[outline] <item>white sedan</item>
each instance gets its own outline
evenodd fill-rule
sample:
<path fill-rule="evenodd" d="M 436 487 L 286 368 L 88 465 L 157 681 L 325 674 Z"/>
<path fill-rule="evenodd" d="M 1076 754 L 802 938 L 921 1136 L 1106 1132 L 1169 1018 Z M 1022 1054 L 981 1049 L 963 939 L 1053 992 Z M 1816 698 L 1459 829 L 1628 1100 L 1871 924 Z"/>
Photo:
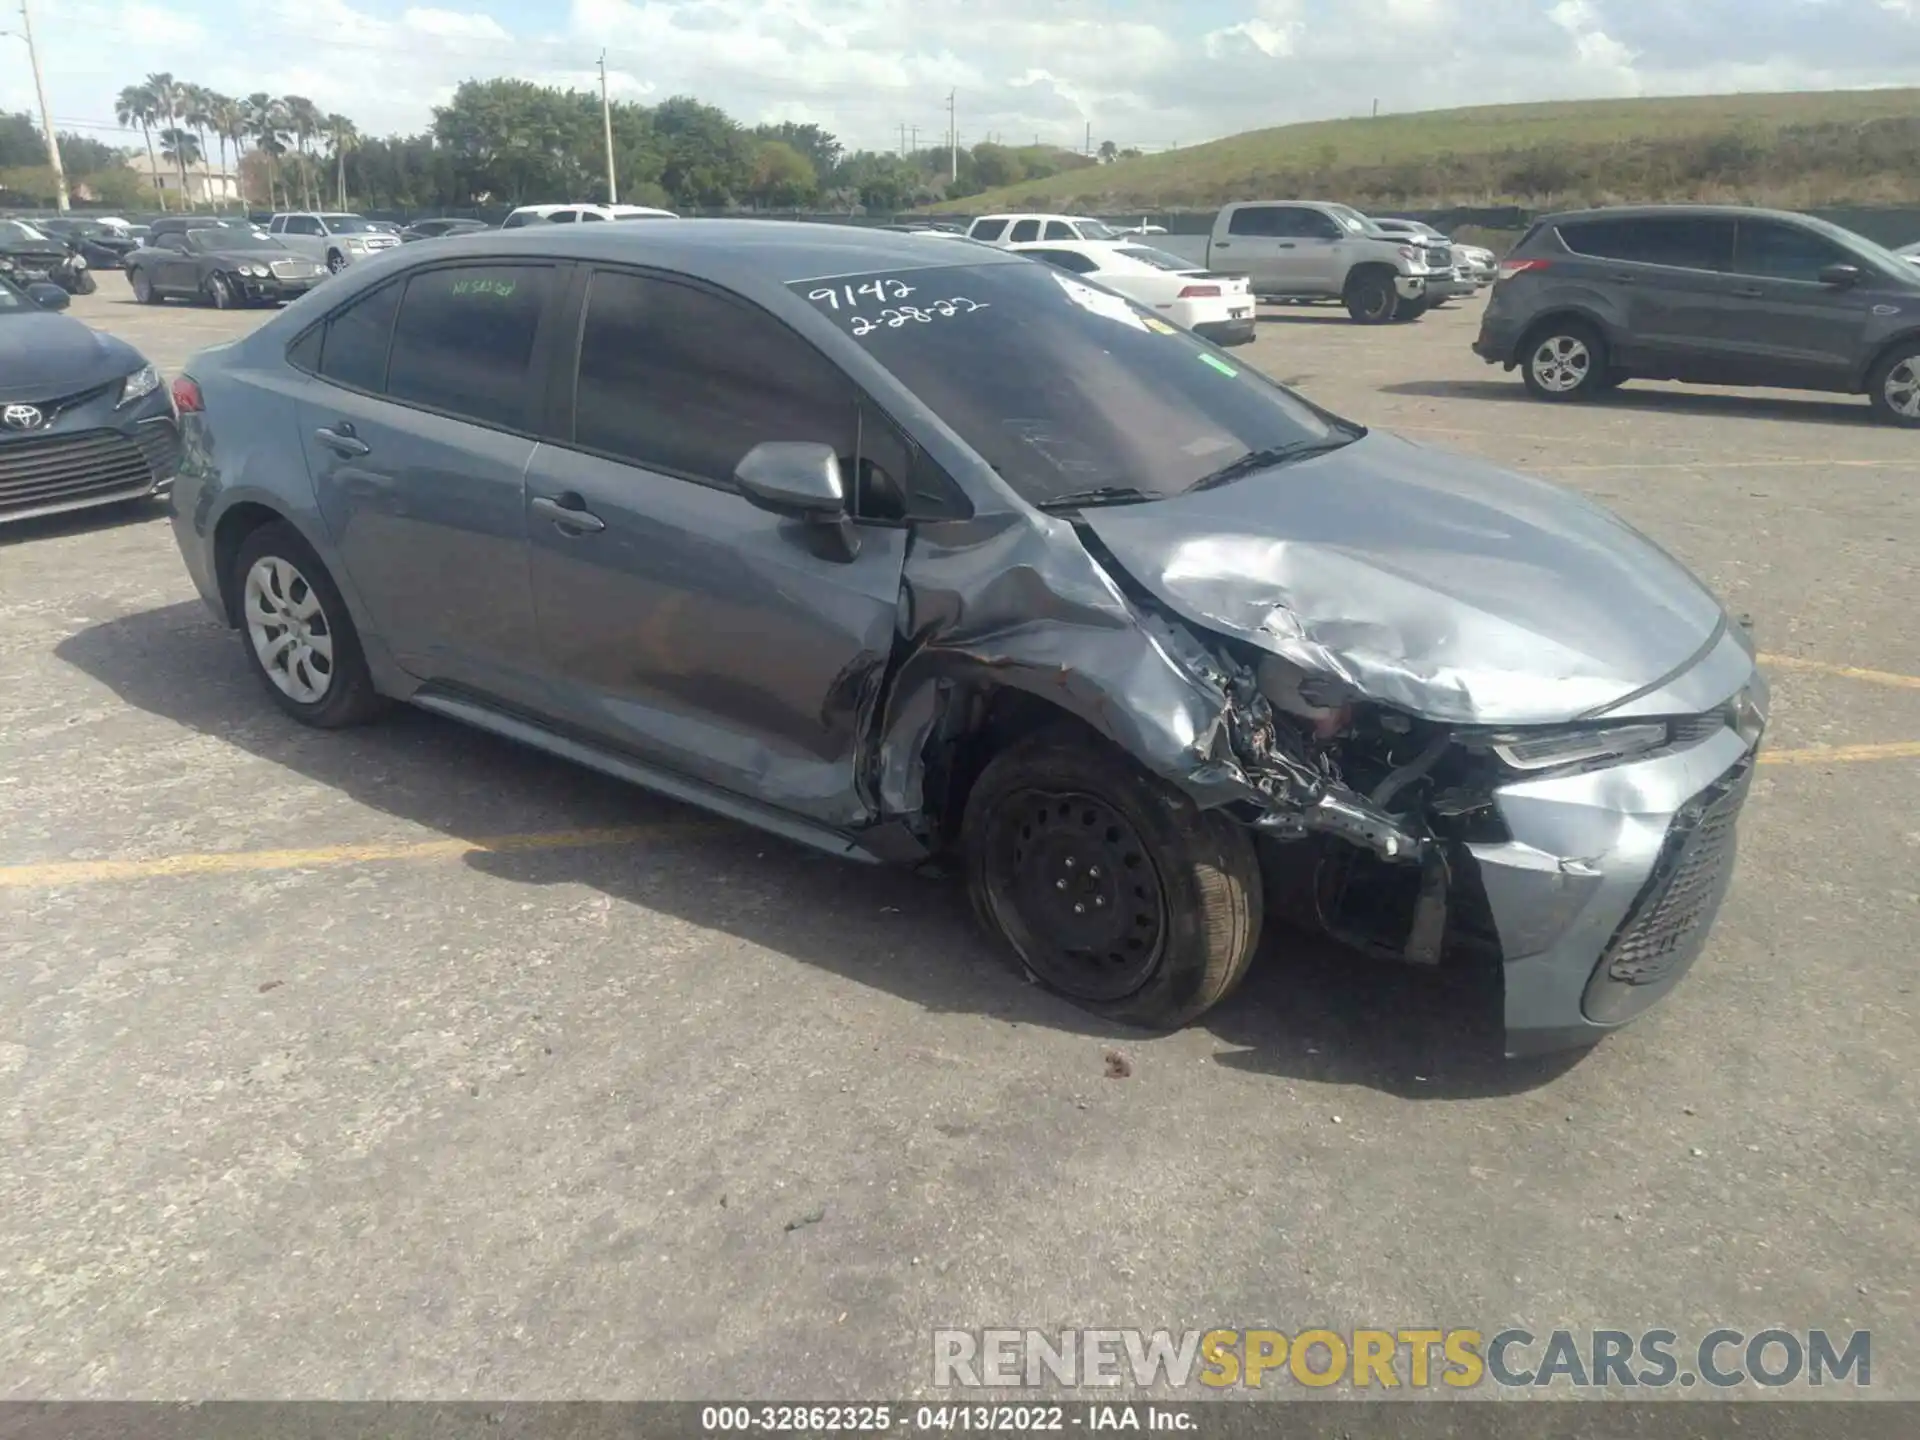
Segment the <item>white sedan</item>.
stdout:
<path fill-rule="evenodd" d="M 1055 241 L 1012 245 L 1005 248 L 1088 279 L 1163 314 L 1166 319 L 1214 343 L 1227 346 L 1247 343 L 1255 338 L 1256 302 L 1245 277 L 1221 275 L 1196 266 L 1189 259 L 1133 241 Z"/>

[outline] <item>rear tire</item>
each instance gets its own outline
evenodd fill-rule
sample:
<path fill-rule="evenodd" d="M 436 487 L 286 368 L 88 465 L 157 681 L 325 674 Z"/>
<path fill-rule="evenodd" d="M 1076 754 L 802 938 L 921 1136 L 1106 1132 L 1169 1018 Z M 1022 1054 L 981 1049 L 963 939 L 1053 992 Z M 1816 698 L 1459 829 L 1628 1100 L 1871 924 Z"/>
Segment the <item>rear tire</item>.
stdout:
<path fill-rule="evenodd" d="M 1868 392 L 1875 415 L 1882 421 L 1907 428 L 1920 427 L 1920 343 L 1907 342 L 1893 347 L 1873 368 L 1868 383 Z"/>
<path fill-rule="evenodd" d="M 92 269 L 80 271 L 76 280 L 73 293 L 80 295 L 90 295 L 97 291 L 98 286 Z"/>
<path fill-rule="evenodd" d="M 344 600 L 318 556 L 291 525 L 273 521 L 250 532 L 240 544 L 229 579 L 239 614 L 241 639 L 251 666 L 275 703 L 295 720 L 317 728 L 340 728 L 370 721 L 386 709 L 389 702 L 375 690 L 366 659 Z"/>
<path fill-rule="evenodd" d="M 1519 348 L 1520 368 L 1528 391 L 1537 398 L 1560 402 L 1590 401 L 1608 389 L 1611 371 L 1606 343 L 1594 326 L 1575 318 L 1550 322 L 1533 330 Z"/>
<path fill-rule="evenodd" d="M 143 304 L 158 304 L 161 298 L 153 287 L 150 279 L 144 270 L 135 267 L 128 273 L 135 300 Z"/>
<path fill-rule="evenodd" d="M 1351 320 L 1361 324 L 1384 324 L 1392 321 L 1402 304 L 1392 274 L 1382 271 L 1362 271 L 1349 279 L 1343 298 Z"/>
<path fill-rule="evenodd" d="M 988 764 L 969 796 L 961 835 L 970 895 L 983 926 L 1013 948 L 1032 978 L 1094 1014 L 1154 1029 L 1178 1029 L 1227 996 L 1243 977 L 1257 946 L 1263 918 L 1263 892 L 1255 848 L 1247 832 L 1217 811 L 1201 811 L 1183 795 L 1076 726 L 1060 726 L 1031 736 L 1003 751 Z"/>

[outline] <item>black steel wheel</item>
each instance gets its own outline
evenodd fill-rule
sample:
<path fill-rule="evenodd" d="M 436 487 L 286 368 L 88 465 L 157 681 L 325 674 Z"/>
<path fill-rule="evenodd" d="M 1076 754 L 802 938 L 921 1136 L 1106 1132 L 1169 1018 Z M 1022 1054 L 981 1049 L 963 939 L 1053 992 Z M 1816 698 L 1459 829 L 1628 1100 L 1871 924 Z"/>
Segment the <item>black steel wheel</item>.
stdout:
<path fill-rule="evenodd" d="M 1204 811 L 1091 733 L 1069 726 L 1029 737 L 995 757 L 969 795 L 962 835 L 970 892 L 983 923 L 1013 948 L 1033 978 L 1086 1009 L 1121 1021 L 1156 1028 L 1178 1028 L 1226 997 L 1243 975 L 1259 938 L 1263 897 L 1253 845 L 1245 830 L 1217 812 Z"/>

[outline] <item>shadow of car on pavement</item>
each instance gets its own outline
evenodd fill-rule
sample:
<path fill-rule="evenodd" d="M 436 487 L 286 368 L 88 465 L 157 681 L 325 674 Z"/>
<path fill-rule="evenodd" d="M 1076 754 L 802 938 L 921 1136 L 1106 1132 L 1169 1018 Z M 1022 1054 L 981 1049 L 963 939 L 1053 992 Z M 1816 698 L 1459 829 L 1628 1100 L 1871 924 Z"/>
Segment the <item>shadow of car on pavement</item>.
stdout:
<path fill-rule="evenodd" d="M 1145 1033 L 1094 1017 L 1028 982 L 975 927 L 959 881 L 833 859 L 404 705 L 376 724 L 338 733 L 305 730 L 274 708 L 229 633 L 196 601 L 145 611 L 77 631 L 57 645 L 58 656 L 135 707 L 224 742 L 404 822 L 460 839 L 609 827 L 662 827 L 661 841 L 633 846 L 475 849 L 463 863 L 516 885 L 589 885 L 612 899 L 728 934 L 939 1012 L 969 1013 L 1124 1043 Z M 1413 1100 L 1517 1093 L 1546 1082 L 1577 1064 L 1581 1053 L 1515 1064 L 1500 1059 L 1497 977 L 1479 980 L 1369 961 L 1319 938 L 1270 923 L 1262 952 L 1241 990 L 1197 1023 L 1227 1046 L 1217 1063 L 1256 1074 L 1374 1088 Z M 285 834 L 272 843 L 299 846 L 304 837 Z"/>

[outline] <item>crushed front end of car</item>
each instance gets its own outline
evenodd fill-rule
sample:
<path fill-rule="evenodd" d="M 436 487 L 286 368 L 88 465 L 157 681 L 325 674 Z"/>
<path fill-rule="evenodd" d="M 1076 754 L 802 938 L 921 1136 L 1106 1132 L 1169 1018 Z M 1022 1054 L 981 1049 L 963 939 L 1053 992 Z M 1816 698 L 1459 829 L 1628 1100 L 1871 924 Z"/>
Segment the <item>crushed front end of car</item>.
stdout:
<path fill-rule="evenodd" d="M 1768 695 L 1748 634 L 1681 565 L 1607 511 L 1557 487 L 1387 437 L 1372 436 L 1330 454 L 1159 503 L 1086 508 L 1045 545 L 1030 533 L 918 552 L 907 571 L 921 632 L 896 679 L 894 737 L 876 787 L 896 815 L 921 803 L 911 763 L 938 734 L 945 697 L 979 684 L 1014 685 L 1079 716 L 1205 809 L 1222 809 L 1250 829 L 1303 916 L 1366 954 L 1417 964 L 1495 966 L 1503 980 L 1507 1054 L 1586 1046 L 1645 1011 L 1678 983 L 1701 952 L 1732 875 L 1736 826 L 1767 721 Z"/>

